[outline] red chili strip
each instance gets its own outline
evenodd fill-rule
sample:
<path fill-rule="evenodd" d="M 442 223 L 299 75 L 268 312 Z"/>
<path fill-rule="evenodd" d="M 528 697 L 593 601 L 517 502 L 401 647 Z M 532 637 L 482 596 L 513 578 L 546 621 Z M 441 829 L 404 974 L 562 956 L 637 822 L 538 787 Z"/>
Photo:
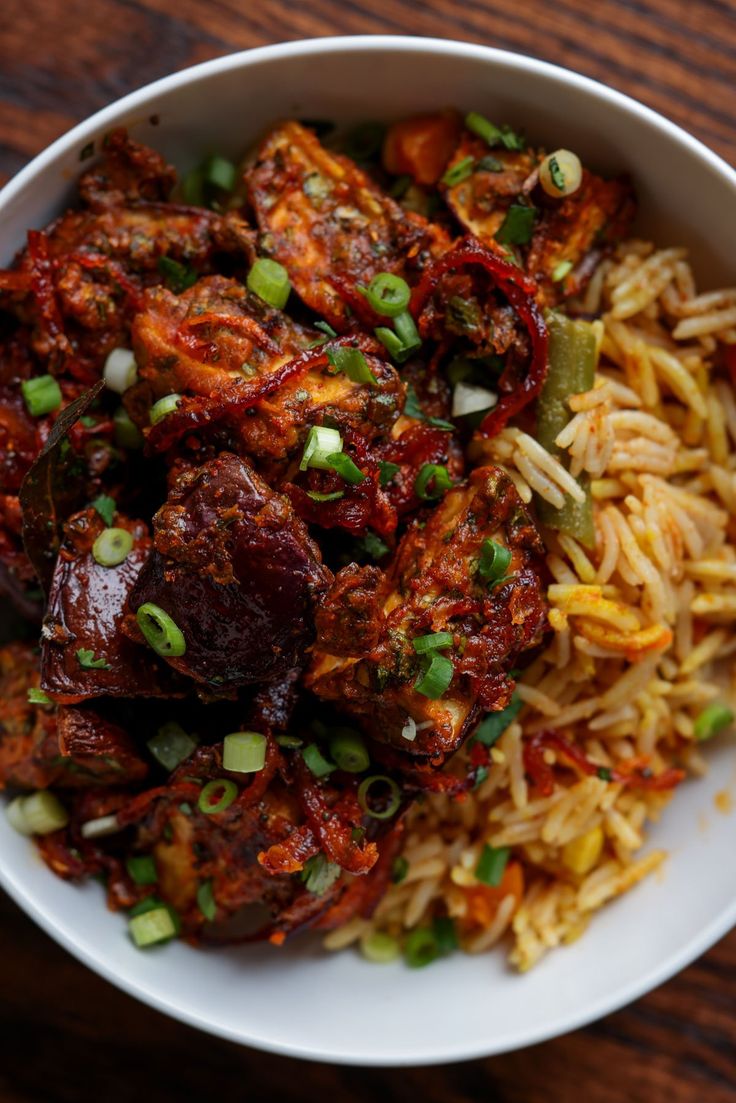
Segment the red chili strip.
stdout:
<path fill-rule="evenodd" d="M 552 750 L 566 760 L 568 764 L 588 777 L 598 775 L 601 767 L 589 760 L 582 750 L 557 732 L 540 732 L 524 742 L 524 763 L 526 771 L 542 796 L 550 796 L 554 787 L 554 770 L 544 759 L 544 750 Z M 624 767 L 610 769 L 610 781 L 634 788 L 656 791 L 674 788 L 686 777 L 685 770 L 669 767 L 657 775 L 647 772 L 647 768 L 628 770 Z"/>
<path fill-rule="evenodd" d="M 66 343 L 66 338 L 53 280 L 53 262 L 50 255 L 48 237 L 44 231 L 29 230 L 28 235 L 28 254 L 31 264 L 31 287 L 36 303 L 41 323 L 47 335 L 55 344 Z"/>
<path fill-rule="evenodd" d="M 364 841 L 362 845 L 353 837 L 353 829 L 361 823 L 357 814 L 348 819 L 339 810 L 328 805 L 323 788 L 316 783 L 303 761 L 299 761 L 296 766 L 296 777 L 298 797 L 312 830 L 317 837 L 328 858 L 350 873 L 363 875 L 374 866 L 378 857 L 378 848 L 374 842 Z"/>
<path fill-rule="evenodd" d="M 532 355 L 527 374 L 513 390 L 500 396 L 497 404 L 486 416 L 478 430 L 483 436 L 492 437 L 499 433 L 511 418 L 531 402 L 541 389 L 547 373 L 547 354 L 548 336 L 545 322 L 535 296 L 537 285 L 515 265 L 510 263 L 485 246 L 470 238 L 466 238 L 448 252 L 428 266 L 412 296 L 411 311 L 417 321 L 444 274 L 472 265 L 479 265 L 489 274 L 495 286 L 505 295 L 529 333 L 532 349 Z"/>
<path fill-rule="evenodd" d="M 308 859 L 320 851 L 314 834 L 309 826 L 305 824 L 292 830 L 291 834 L 283 841 L 272 845 L 265 851 L 258 853 L 258 862 L 270 875 L 287 874 L 292 874 L 300 871 Z"/>

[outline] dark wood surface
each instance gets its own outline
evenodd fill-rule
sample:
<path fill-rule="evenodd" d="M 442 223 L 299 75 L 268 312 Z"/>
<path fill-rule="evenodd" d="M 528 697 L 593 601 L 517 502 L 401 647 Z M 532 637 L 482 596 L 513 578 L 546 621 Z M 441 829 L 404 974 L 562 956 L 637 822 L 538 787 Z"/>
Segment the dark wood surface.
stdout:
<path fill-rule="evenodd" d="M 736 932 L 672 981 L 626 1009 L 586 1029 L 537 1047 L 502 1057 L 433 1069 L 390 1072 L 310 1065 L 264 1055 L 200 1035 L 131 1000 L 77 963 L 41 932 L 7 899 L 0 896 L 0 1103 L 124 1103 L 137 1091 L 152 1103 L 221 1098 L 284 1101 L 392 1101 L 524 1103 L 736 1103 Z M 665 113 L 736 164 L 736 4 L 730 0 L 461 0 L 29 0 L 2 0 L 0 7 L 0 183 L 69 126 L 129 90 L 169 72 L 230 51 L 285 39 L 345 33 L 410 33 L 483 42 L 549 59 L 607 82 Z"/>

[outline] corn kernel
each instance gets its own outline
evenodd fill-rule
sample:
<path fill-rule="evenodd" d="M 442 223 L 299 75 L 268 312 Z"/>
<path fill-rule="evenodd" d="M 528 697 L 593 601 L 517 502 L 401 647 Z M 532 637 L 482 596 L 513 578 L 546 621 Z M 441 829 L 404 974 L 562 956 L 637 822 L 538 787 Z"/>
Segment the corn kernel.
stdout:
<path fill-rule="evenodd" d="M 582 835 L 573 839 L 565 845 L 562 851 L 562 863 L 575 874 L 584 875 L 594 867 L 600 857 L 604 842 L 604 836 L 602 828 L 598 825 Z"/>

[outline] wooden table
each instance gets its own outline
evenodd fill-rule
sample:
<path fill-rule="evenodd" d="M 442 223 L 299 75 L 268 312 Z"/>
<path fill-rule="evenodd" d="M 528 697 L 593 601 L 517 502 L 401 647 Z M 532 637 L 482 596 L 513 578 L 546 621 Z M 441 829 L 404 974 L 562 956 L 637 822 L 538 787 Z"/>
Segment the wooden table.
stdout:
<path fill-rule="evenodd" d="M 586 1029 L 532 1049 L 485 1061 L 397 1073 L 302 1064 L 249 1051 L 200 1035 L 129 999 L 80 965 L 45 936 L 5 898 L 0 898 L 0 1098 L 5 1103 L 68 1103 L 90 1100 L 127 1103 L 135 1089 L 156 1103 L 219 1098 L 291 1101 L 330 1098 L 336 1101 L 404 1100 L 518 1103 L 736 1103 L 736 932 L 671 982 L 627 1009 Z M 2 0 L 0 28 L 0 182 L 69 126 L 127 91 L 174 70 L 234 50 L 285 39 L 345 33 L 410 33 L 483 42 L 546 58 L 608 82 L 670 116 L 736 164 L 736 6 L 732 0 L 526 0 L 516 3 L 473 0 L 168 0 Z"/>

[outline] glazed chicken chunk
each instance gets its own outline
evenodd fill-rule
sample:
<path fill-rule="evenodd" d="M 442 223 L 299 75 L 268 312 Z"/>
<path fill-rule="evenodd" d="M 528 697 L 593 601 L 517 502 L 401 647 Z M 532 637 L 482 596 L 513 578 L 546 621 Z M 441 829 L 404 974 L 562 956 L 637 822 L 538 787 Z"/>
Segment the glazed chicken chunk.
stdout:
<path fill-rule="evenodd" d="M 540 548 L 538 535 L 509 478 L 496 467 L 476 468 L 467 484 L 452 488 L 426 521 L 415 522 L 401 540 L 394 560 L 386 572 L 373 567 L 346 566 L 337 576 L 317 614 L 317 638 L 306 682 L 317 696 L 337 702 L 357 719 L 368 735 L 410 755 L 429 756 L 438 762 L 457 748 L 482 712 L 503 709 L 509 702 L 514 684 L 509 672 L 523 652 L 539 643 L 546 624 L 545 605 L 535 564 Z"/>
<path fill-rule="evenodd" d="M 296 122 L 287 122 L 275 128 L 260 147 L 255 165 L 246 173 L 246 185 L 261 234 L 261 248 L 285 266 L 295 289 L 305 303 L 341 332 L 349 326 L 349 305 L 358 311 L 364 302 L 358 288 L 380 272 L 389 271 L 412 281 L 433 254 L 444 251 L 450 243 L 444 231 L 413 212 L 407 212 L 373 183 L 355 163 L 324 148 L 313 132 Z"/>
<path fill-rule="evenodd" d="M 151 602 L 173 620 L 184 641 L 184 648 L 164 656 L 175 669 L 214 691 L 231 691 L 239 686 L 271 680 L 292 669 L 313 637 L 312 614 L 332 576 L 322 564 L 319 550 L 286 498 L 270 488 L 245 462 L 231 454 L 223 453 L 199 469 L 181 474 L 154 520 L 154 551 L 140 575 L 129 599 L 132 612 Z"/>

